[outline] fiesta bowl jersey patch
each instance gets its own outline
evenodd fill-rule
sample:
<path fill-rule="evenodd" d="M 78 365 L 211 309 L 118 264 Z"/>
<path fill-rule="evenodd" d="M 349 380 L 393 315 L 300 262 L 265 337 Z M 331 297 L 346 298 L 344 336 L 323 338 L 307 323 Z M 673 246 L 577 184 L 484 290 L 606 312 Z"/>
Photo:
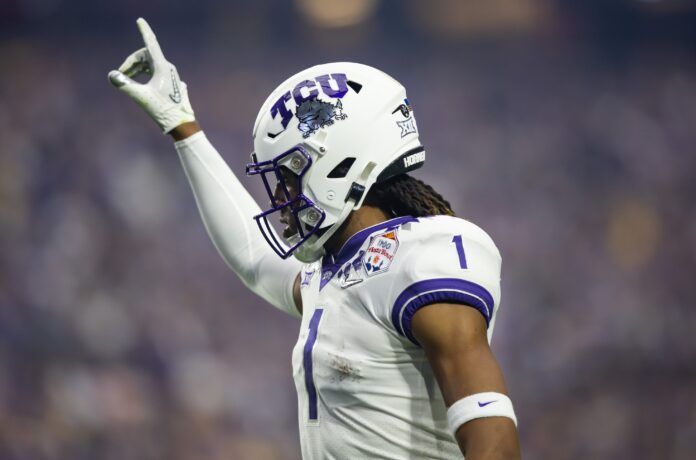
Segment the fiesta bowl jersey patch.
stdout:
<path fill-rule="evenodd" d="M 367 276 L 372 276 L 381 273 L 386 272 L 390 266 L 398 248 L 399 243 L 397 237 L 397 228 L 381 234 L 379 234 L 371 237 L 368 245 L 362 260 Z"/>
<path fill-rule="evenodd" d="M 433 303 L 451 303 L 478 310 L 487 322 L 490 341 L 500 298 L 500 254 L 489 236 L 477 226 L 465 220 L 446 216 L 422 218 L 400 217 L 363 230 L 349 239 L 339 253 L 304 267 L 302 289 L 303 317 L 299 337 L 293 352 L 293 373 L 298 396 L 301 442 L 303 459 L 348 458 L 377 458 L 388 459 L 421 458 L 438 459 L 461 458 L 461 453 L 448 428 L 445 404 L 424 352 L 411 332 L 411 322 L 416 310 Z"/>

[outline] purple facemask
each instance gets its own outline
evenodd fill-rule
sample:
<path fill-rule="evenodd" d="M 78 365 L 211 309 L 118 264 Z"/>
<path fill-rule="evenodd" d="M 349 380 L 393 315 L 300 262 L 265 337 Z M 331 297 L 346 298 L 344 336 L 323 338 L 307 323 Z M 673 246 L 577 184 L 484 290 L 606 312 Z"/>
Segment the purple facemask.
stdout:
<path fill-rule="evenodd" d="M 257 162 L 256 154 L 252 153 L 252 162 L 246 165 L 246 174 L 250 176 L 255 175 L 260 175 L 271 202 L 271 208 L 253 217 L 269 246 L 283 259 L 286 259 L 295 252 L 297 248 L 317 233 L 326 216 L 324 211 L 320 208 L 308 197 L 302 193 L 302 181 L 305 174 L 312 165 L 312 159 L 308 152 L 302 146 L 298 145 L 268 161 Z M 297 229 L 297 233 L 288 239 L 291 245 L 288 249 L 281 241 L 269 222 L 269 216 L 277 213 L 281 213 L 288 207 L 290 218 L 294 219 L 294 224 Z M 281 167 L 285 167 L 297 175 L 298 191 L 296 196 L 292 197 L 281 171 Z M 284 196 L 284 200 L 278 200 L 267 174 L 272 173 Z"/>

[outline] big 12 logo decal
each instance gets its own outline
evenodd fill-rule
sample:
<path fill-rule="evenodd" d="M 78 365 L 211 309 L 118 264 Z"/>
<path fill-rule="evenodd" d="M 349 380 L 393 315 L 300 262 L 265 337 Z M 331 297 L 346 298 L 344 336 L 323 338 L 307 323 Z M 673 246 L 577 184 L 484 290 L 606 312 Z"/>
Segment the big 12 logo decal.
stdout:
<path fill-rule="evenodd" d="M 319 129 L 333 124 L 335 120 L 342 120 L 346 118 L 340 99 L 346 95 L 350 87 L 358 93 L 362 86 L 348 80 L 346 74 L 340 73 L 334 73 L 318 76 L 313 80 L 304 80 L 297 83 L 293 89 L 282 94 L 271 107 L 270 112 L 273 119 L 280 115 L 282 130 L 276 133 L 268 133 L 269 137 L 274 138 L 285 131 L 293 116 L 297 116 L 299 122 L 298 127 L 305 139 Z M 337 100 L 335 104 L 318 100 L 319 88 L 325 96 Z M 287 104 L 293 98 L 296 108 L 295 114 L 288 108 Z"/>

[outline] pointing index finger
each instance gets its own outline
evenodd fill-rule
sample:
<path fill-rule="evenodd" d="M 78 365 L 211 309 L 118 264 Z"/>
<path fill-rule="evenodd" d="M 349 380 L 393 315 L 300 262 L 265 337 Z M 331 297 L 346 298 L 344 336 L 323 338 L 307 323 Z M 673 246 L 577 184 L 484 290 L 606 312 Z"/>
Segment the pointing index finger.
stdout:
<path fill-rule="evenodd" d="M 146 47 L 155 65 L 160 63 L 166 61 L 155 35 L 148 23 L 142 18 L 138 18 L 136 22 L 144 41 Z"/>

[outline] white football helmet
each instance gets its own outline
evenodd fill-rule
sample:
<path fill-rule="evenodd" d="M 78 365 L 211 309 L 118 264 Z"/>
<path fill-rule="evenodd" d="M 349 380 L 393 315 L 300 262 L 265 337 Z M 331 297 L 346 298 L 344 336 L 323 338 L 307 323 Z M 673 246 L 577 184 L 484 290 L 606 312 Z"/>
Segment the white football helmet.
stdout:
<path fill-rule="evenodd" d="M 416 123 L 404 87 L 384 72 L 363 64 L 339 62 L 318 65 L 302 71 L 288 79 L 275 89 L 260 109 L 253 131 L 254 149 L 251 163 L 247 165 L 247 174 L 261 176 L 271 200 L 271 208 L 254 217 L 264 237 L 283 260 L 293 253 L 302 262 L 313 262 L 324 255 L 323 245 L 340 226 L 351 212 L 360 207 L 372 184 L 421 167 L 425 160 L 425 151 L 420 143 Z M 295 221 L 297 233 L 288 238 L 289 249 L 281 242 L 267 219 L 287 207 Z M 299 177 L 299 193 L 291 197 L 281 174 L 281 167 L 286 167 Z M 279 184 L 285 198 L 279 201 L 274 194 L 274 188 Z"/>

